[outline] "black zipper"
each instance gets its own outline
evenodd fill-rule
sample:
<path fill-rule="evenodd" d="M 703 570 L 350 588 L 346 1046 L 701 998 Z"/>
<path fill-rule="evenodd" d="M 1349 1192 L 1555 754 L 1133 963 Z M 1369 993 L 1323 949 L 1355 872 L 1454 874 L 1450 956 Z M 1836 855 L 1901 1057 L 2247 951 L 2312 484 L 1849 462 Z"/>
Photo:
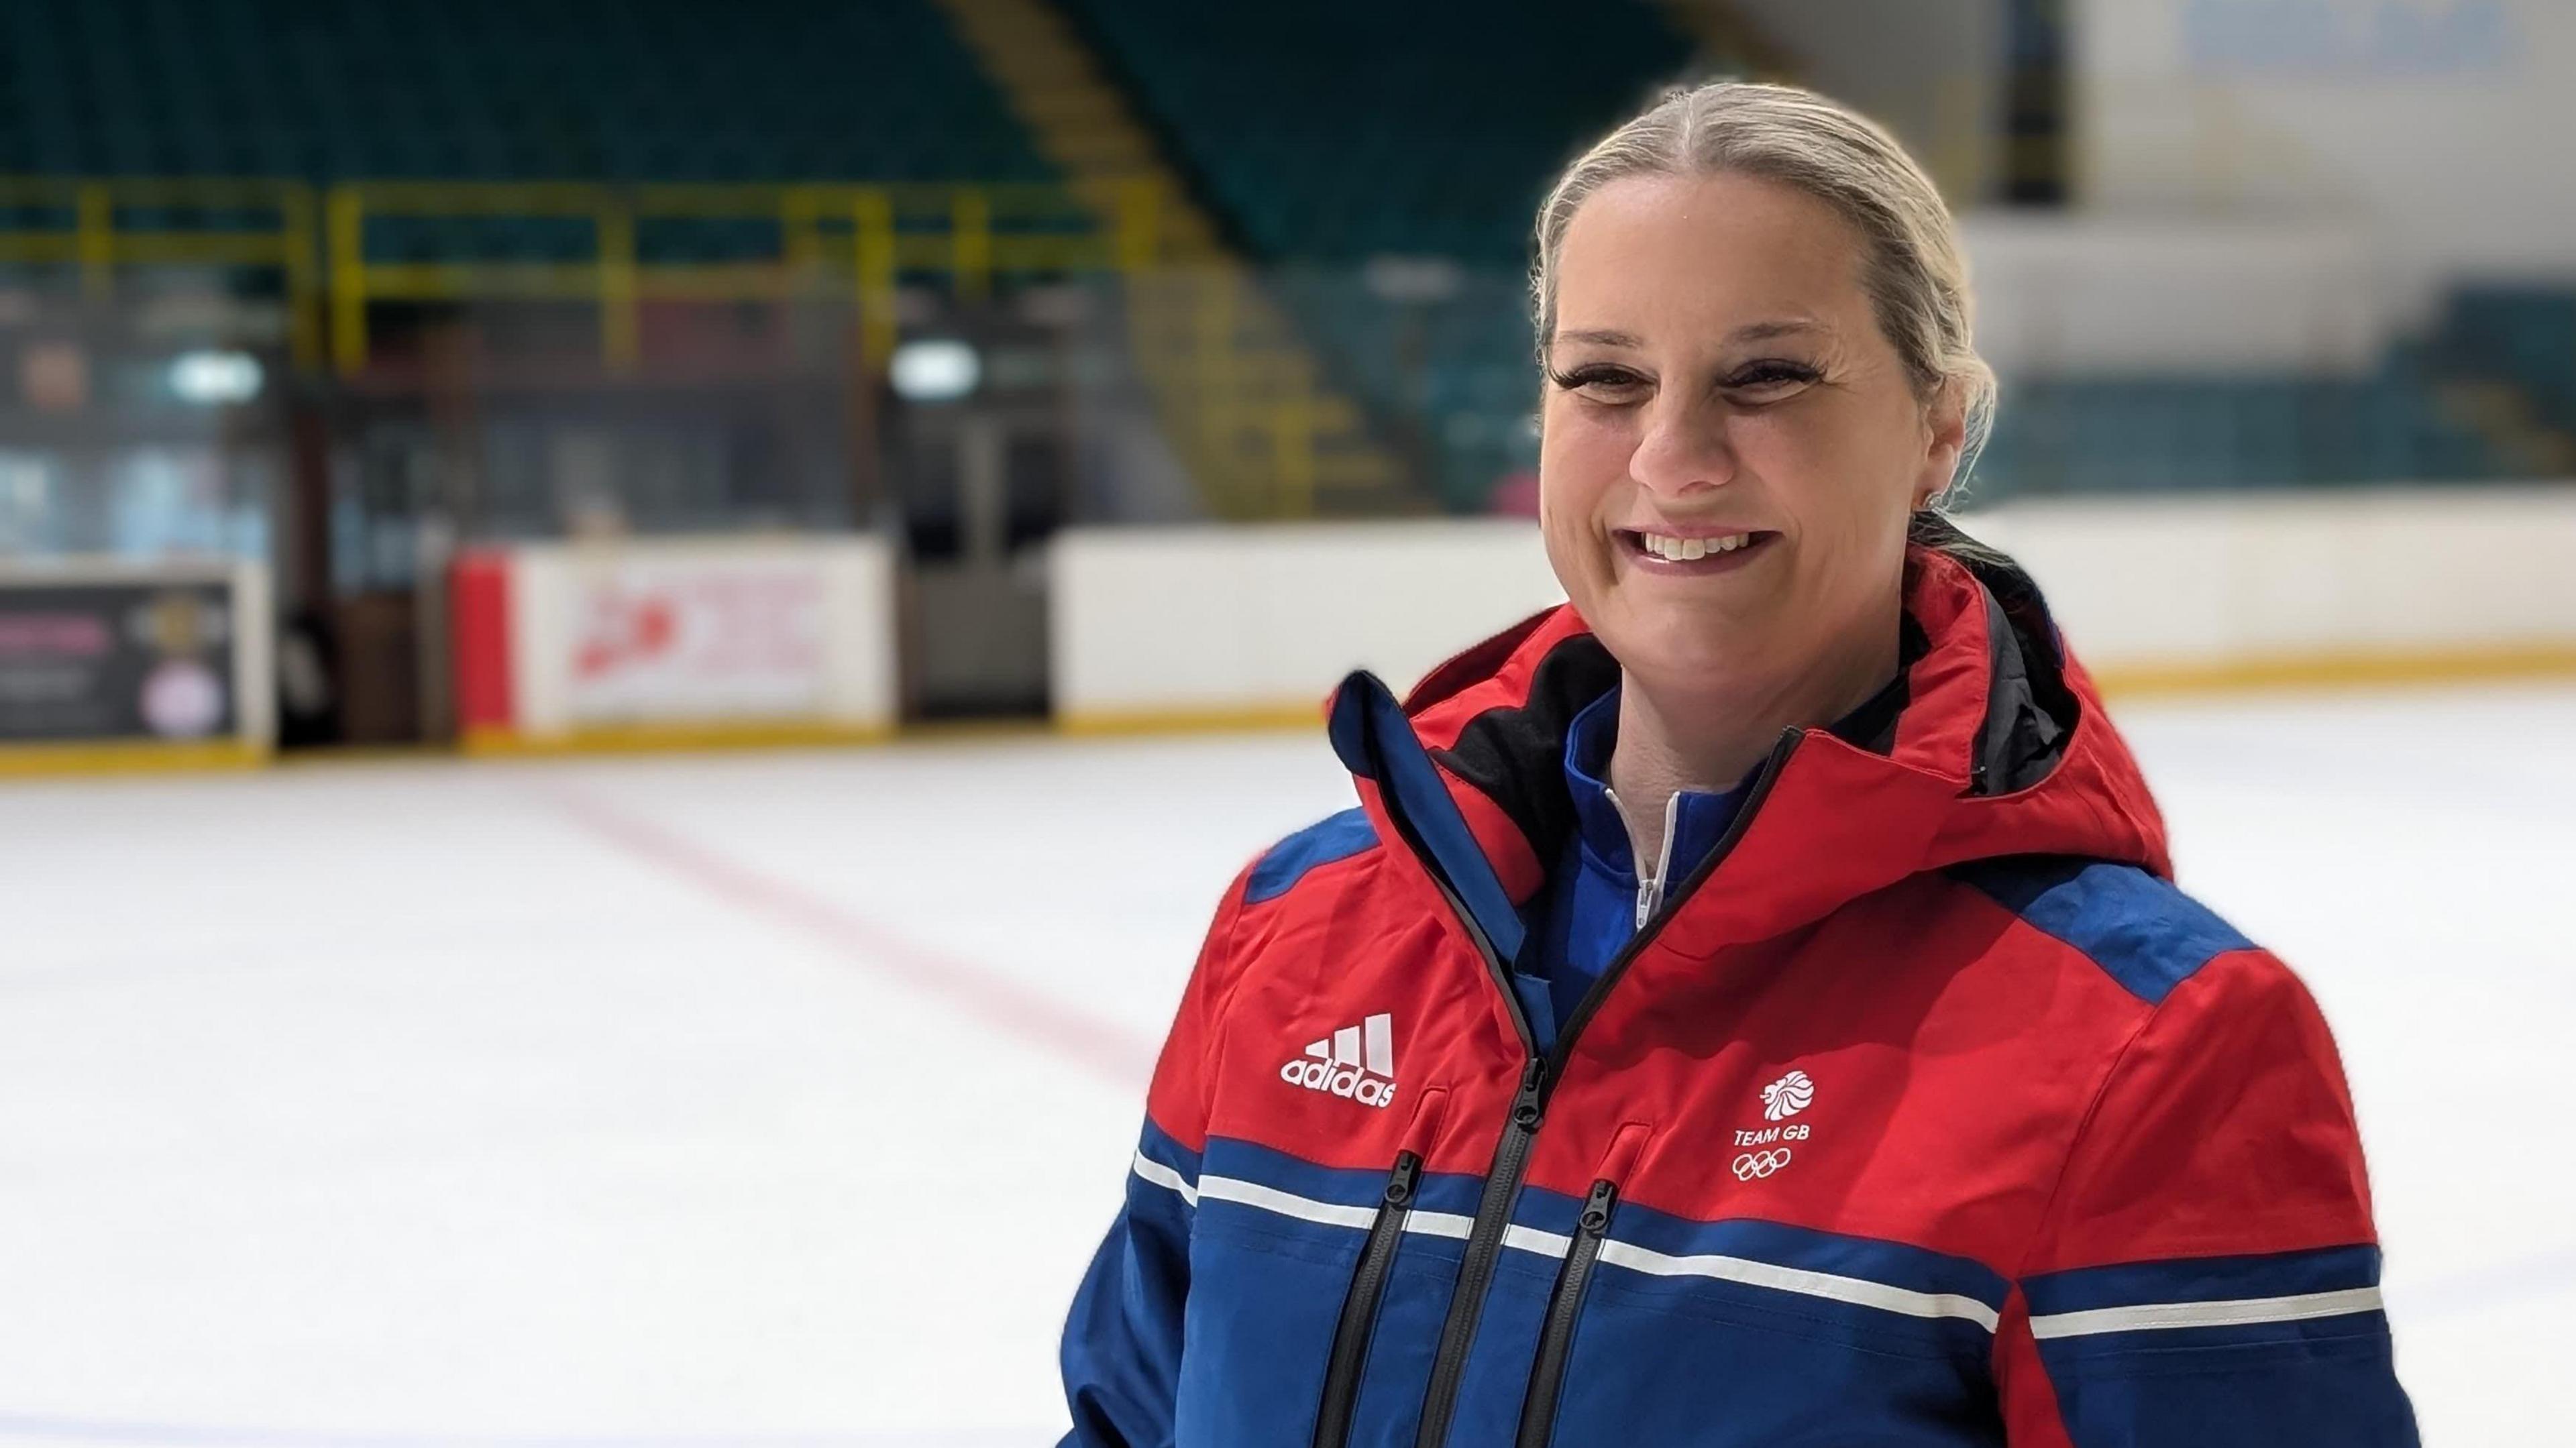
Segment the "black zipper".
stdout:
<path fill-rule="evenodd" d="M 1529 1055 L 1507 1124 L 1497 1145 L 1468 1241 L 1427 1389 L 1414 1448 L 1445 1448 L 1460 1382 L 1533 1136 L 1543 1118 L 1548 1090 L 1560 1073 L 1581 1028 L 1596 1014 L 1604 997 L 1674 914 L 1680 902 L 1697 889 L 1727 857 L 1746 831 L 1806 731 L 1794 726 L 1783 731 L 1749 789 L 1744 802 L 1706 860 L 1666 897 L 1656 916 L 1615 955 L 1559 1030 L 1551 1052 L 1541 1058 L 1504 963 L 1388 792 L 1389 816 L 1476 942 Z"/>
<path fill-rule="evenodd" d="M 1546 1080 L 1546 1061 L 1533 1055 L 1526 1063 L 1510 1116 L 1499 1142 L 1471 1228 L 1428 1387 L 1416 1445 L 1442 1444 L 1454 1409 L 1459 1375 L 1472 1342 L 1532 1141 L 1542 1119 Z"/>
<path fill-rule="evenodd" d="M 1342 1448 L 1348 1439 L 1360 1375 L 1365 1363 L 1380 1301 L 1418 1182 L 1421 1158 L 1410 1150 L 1399 1154 L 1346 1293 L 1328 1361 L 1314 1441 L 1316 1448 Z"/>
<path fill-rule="evenodd" d="M 1616 1197 L 1615 1183 L 1603 1178 L 1592 1185 L 1550 1298 L 1516 1437 L 1516 1448 L 1546 1448 L 1551 1438 L 1563 1376 L 1588 1279 L 1598 1255 Z"/>

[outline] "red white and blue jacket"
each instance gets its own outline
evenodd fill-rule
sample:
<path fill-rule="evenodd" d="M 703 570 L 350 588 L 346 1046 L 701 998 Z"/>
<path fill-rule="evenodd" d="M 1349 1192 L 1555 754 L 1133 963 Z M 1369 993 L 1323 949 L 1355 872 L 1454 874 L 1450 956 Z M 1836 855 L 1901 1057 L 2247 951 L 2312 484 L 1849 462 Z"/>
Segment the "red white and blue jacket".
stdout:
<path fill-rule="evenodd" d="M 1920 632 L 1899 711 L 1878 739 L 1785 731 L 1722 844 L 1613 962 L 1542 1054 L 1506 981 L 1532 900 L 1570 825 L 1561 763 L 1565 725 L 1618 671 L 1570 608 L 1548 613 L 1441 666 L 1401 704 L 1367 674 L 1337 691 L 1329 730 L 1363 803 L 1268 850 L 1226 892 L 1159 1060 L 1123 1209 L 1076 1298 L 1062 1351 L 1077 1444 L 1207 1447 L 1988 1445 L 2022 1448 L 2395 1448 L 2418 1440 L 2392 1365 L 2367 1188 L 2352 1108 L 2326 1024 L 2287 967 L 2173 886 L 2161 820 L 2129 752 L 2026 578 L 1917 548 L 1907 562 L 1906 611 Z"/>

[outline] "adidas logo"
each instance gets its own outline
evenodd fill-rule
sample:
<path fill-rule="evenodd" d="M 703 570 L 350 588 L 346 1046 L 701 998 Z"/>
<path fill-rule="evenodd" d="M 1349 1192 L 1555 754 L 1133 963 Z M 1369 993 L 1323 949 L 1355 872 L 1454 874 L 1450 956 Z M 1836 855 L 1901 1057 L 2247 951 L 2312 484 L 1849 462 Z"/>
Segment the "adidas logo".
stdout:
<path fill-rule="evenodd" d="M 1329 1037 L 1308 1044 L 1302 1057 L 1289 1059 L 1280 1070 L 1280 1078 L 1290 1083 L 1383 1109 L 1395 1096 L 1391 1014 L 1381 1013 L 1367 1016 L 1361 1024 L 1338 1029 Z"/>

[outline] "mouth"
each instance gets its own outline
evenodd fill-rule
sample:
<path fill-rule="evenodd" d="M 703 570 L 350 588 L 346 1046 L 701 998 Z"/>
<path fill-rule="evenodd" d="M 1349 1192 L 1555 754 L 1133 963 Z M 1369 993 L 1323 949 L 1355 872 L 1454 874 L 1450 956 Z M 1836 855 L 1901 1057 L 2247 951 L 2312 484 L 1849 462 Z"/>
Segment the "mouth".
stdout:
<path fill-rule="evenodd" d="M 1681 535 L 1630 529 L 1613 529 L 1613 538 L 1621 553 L 1642 569 L 1651 572 L 1695 576 L 1730 571 L 1743 566 L 1768 549 L 1781 536 L 1774 532 L 1757 529 L 1734 533 Z"/>

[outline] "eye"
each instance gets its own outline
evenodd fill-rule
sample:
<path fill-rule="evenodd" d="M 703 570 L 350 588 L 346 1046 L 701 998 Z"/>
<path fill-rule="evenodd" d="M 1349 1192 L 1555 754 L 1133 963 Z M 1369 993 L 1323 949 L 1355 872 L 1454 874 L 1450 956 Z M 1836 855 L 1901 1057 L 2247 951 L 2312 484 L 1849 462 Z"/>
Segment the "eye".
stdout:
<path fill-rule="evenodd" d="M 1747 394 L 1757 401 L 1779 400 L 1821 380 L 1821 375 L 1813 366 L 1787 359 L 1766 359 L 1748 364 L 1727 377 L 1721 385 L 1728 391 Z"/>
<path fill-rule="evenodd" d="M 1648 379 L 1628 369 L 1607 364 L 1589 364 L 1564 373 L 1549 371 L 1550 380 L 1561 389 L 1579 393 L 1589 400 L 1607 405 L 1623 405 L 1642 400 L 1651 387 Z"/>

